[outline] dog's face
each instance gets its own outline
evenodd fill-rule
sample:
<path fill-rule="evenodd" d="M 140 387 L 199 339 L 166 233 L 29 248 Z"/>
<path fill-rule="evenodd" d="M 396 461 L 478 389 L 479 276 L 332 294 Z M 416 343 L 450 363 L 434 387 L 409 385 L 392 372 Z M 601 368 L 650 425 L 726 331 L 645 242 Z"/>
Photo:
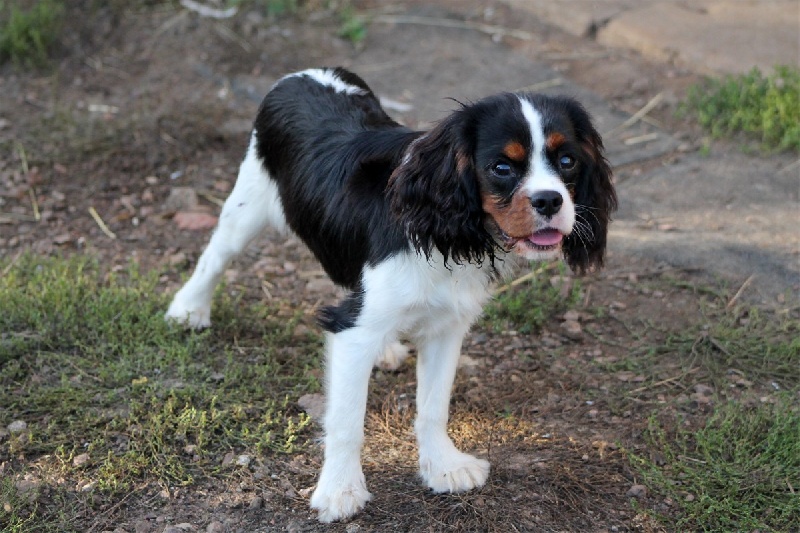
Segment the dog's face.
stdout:
<path fill-rule="evenodd" d="M 602 142 L 584 109 L 575 100 L 531 95 L 502 94 L 465 107 L 449 117 L 414 143 L 390 181 L 393 210 L 400 218 L 417 248 L 427 254 L 434 247 L 455 261 L 481 259 L 500 247 L 529 259 L 548 259 L 563 253 L 573 270 L 582 271 L 602 264 L 610 212 L 617 206 L 610 170 L 602 152 Z"/>

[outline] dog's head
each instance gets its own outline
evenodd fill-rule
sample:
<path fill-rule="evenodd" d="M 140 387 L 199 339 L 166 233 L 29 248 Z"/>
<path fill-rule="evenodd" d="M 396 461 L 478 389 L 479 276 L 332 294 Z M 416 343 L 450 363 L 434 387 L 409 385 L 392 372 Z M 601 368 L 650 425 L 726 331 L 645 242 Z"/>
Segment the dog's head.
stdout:
<path fill-rule="evenodd" d="M 602 266 L 610 214 L 616 207 L 616 197 L 600 137 L 583 107 L 573 99 L 527 94 L 500 94 L 461 108 L 414 142 L 390 178 L 389 191 L 393 213 L 398 217 L 417 250 L 428 256 L 434 248 L 456 263 L 492 258 L 499 247 L 529 259 L 548 259 L 562 253 L 573 270 L 580 272 Z"/>

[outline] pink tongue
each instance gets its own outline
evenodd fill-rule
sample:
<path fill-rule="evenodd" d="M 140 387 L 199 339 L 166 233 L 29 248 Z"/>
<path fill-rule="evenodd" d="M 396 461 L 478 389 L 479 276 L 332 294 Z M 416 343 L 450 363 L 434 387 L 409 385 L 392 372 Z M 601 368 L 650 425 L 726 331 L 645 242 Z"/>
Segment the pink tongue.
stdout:
<path fill-rule="evenodd" d="M 533 243 L 540 246 L 551 246 L 559 243 L 562 239 L 562 234 L 558 230 L 552 229 L 545 229 L 534 233 L 529 239 Z"/>

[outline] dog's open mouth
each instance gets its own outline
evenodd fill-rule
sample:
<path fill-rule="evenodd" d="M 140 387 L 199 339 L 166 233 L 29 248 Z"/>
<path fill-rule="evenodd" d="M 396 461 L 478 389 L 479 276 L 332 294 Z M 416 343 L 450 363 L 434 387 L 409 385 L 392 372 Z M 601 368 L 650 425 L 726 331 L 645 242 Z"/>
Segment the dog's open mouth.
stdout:
<path fill-rule="evenodd" d="M 557 250 L 560 246 L 563 240 L 564 235 L 558 230 L 554 228 L 545 228 L 525 237 L 513 237 L 509 236 L 503 232 L 501 232 L 504 243 L 507 249 L 511 250 L 519 246 L 528 250 L 545 252 Z"/>

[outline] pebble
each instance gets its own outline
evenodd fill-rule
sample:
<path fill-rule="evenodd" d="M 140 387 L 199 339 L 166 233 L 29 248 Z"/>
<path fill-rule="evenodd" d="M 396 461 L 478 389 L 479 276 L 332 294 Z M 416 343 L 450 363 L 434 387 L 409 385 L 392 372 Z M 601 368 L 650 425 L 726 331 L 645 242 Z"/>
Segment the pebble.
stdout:
<path fill-rule="evenodd" d="M 88 453 L 83 453 L 74 457 L 72 462 L 74 467 L 81 467 L 85 466 L 88 462 L 90 457 Z"/>
<path fill-rule="evenodd" d="M 225 533 L 225 528 L 224 524 L 218 521 L 213 521 L 207 525 L 206 529 L 206 533 Z"/>
<path fill-rule="evenodd" d="M 21 420 L 17 420 L 10 423 L 7 428 L 12 434 L 17 433 L 21 433 L 27 429 L 27 423 Z"/>
<path fill-rule="evenodd" d="M 237 466 L 243 466 L 248 467 L 252 460 L 251 456 L 243 454 L 238 456 L 236 462 Z"/>
<path fill-rule="evenodd" d="M 249 505 L 249 509 L 254 510 L 261 509 L 264 505 L 264 500 L 263 498 L 259 496 L 255 496 L 250 500 Z"/>
<path fill-rule="evenodd" d="M 643 485 L 637 485 L 633 485 L 627 492 L 626 495 L 630 497 L 638 498 L 644 498 L 647 494 L 647 488 Z"/>

